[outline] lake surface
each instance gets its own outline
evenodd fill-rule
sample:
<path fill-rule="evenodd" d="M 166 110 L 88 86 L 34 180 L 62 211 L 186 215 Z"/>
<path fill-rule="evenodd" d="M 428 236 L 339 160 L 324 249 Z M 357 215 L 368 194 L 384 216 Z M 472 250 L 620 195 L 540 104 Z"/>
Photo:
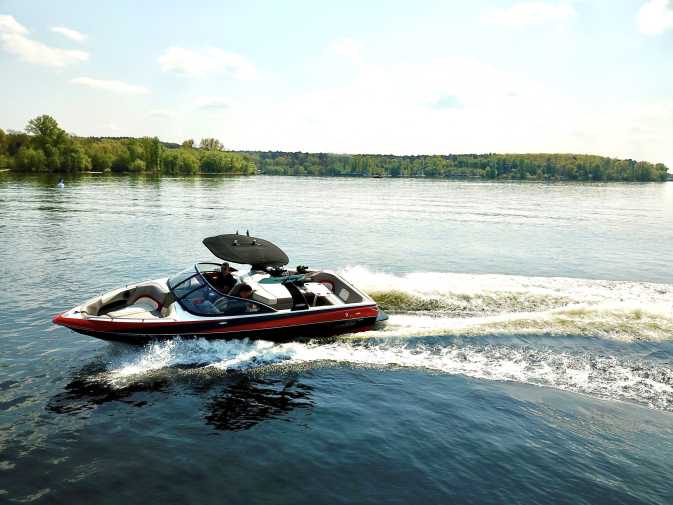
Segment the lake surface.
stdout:
<path fill-rule="evenodd" d="M 0 301 L 0 503 L 242 503 L 369 503 L 670 504 L 673 491 L 670 473 L 673 452 L 673 183 L 634 184 L 498 183 L 437 180 L 279 177 L 162 179 L 91 176 L 68 179 L 64 190 L 55 188 L 57 179 L 0 175 L 0 256 L 3 280 Z M 245 230 L 278 243 L 296 264 L 335 269 L 385 303 L 392 316 L 384 329 L 323 342 L 298 343 L 177 341 L 136 348 L 103 342 L 51 325 L 51 317 L 93 295 L 134 281 L 164 277 L 210 255 L 200 241 L 208 235 Z"/>

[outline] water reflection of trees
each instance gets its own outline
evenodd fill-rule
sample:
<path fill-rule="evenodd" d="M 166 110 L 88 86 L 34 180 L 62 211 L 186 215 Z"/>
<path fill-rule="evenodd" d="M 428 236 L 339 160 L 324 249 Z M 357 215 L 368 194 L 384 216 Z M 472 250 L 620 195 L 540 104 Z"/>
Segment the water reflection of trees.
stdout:
<path fill-rule="evenodd" d="M 105 379 L 106 368 L 104 364 L 92 363 L 77 371 L 63 391 L 52 397 L 45 408 L 51 413 L 75 415 L 92 411 L 106 404 L 118 402 L 137 407 L 153 406 L 167 395 L 188 395 L 203 397 L 203 421 L 216 430 L 231 431 L 246 430 L 266 420 L 280 419 L 293 420 L 287 415 L 297 409 L 311 410 L 314 405 L 312 398 L 312 387 L 299 381 L 297 374 L 285 375 L 280 377 L 258 376 L 240 372 L 210 373 L 200 370 L 180 371 L 176 374 L 174 369 L 136 379 L 123 385 L 114 385 Z"/>

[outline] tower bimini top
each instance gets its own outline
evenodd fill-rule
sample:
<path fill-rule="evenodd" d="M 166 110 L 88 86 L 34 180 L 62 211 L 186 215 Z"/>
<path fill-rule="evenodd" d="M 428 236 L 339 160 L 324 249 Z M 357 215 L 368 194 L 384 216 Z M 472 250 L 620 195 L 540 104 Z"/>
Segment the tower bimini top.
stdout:
<path fill-rule="evenodd" d="M 237 234 L 226 234 L 205 238 L 202 243 L 217 257 L 223 260 L 241 264 L 248 264 L 252 265 L 253 269 L 263 270 L 267 267 L 281 267 L 287 265 L 289 262 L 288 256 L 276 245 L 266 240 L 246 235 Z"/>

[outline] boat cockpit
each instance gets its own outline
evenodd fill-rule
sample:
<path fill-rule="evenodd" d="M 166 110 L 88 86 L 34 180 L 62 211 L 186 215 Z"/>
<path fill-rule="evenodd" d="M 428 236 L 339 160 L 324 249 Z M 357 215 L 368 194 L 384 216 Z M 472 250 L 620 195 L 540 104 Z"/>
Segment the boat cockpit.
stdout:
<path fill-rule="evenodd" d="M 217 289 L 213 282 L 214 277 L 220 270 L 220 265 L 213 263 L 200 263 L 168 279 L 167 284 L 176 301 L 187 311 L 197 316 L 227 316 L 257 313 L 274 312 L 274 308 L 253 299 L 245 299 L 235 296 L 243 283 L 239 277 L 237 284 L 233 286 L 228 293 L 224 293 Z"/>
<path fill-rule="evenodd" d="M 82 306 L 80 313 L 86 317 L 103 317 L 117 319 L 170 319 L 176 316 L 176 303 L 188 313 L 202 317 L 222 317 L 261 314 L 283 311 L 297 311 L 332 306 L 361 303 L 366 296 L 334 274 L 324 271 L 269 269 L 232 273 L 237 282 L 227 293 L 217 288 L 214 280 L 221 268 L 220 263 L 200 262 L 167 279 L 150 281 L 118 289 L 95 298 Z M 253 289 L 250 298 L 242 298 L 237 295 L 244 284 Z"/>
<path fill-rule="evenodd" d="M 220 270 L 220 265 L 216 263 L 199 263 L 169 279 L 168 286 L 176 299 L 184 309 L 196 315 L 207 316 L 221 316 L 238 315 L 286 310 L 304 310 L 313 307 L 341 305 L 348 303 L 359 303 L 363 301 L 363 296 L 336 276 L 327 272 L 304 270 L 300 272 L 283 270 L 254 270 L 241 274 L 234 270 L 233 274 L 237 282 L 226 294 L 217 288 L 213 281 Z M 237 296 L 242 285 L 248 285 L 253 290 L 250 298 L 241 298 Z"/>

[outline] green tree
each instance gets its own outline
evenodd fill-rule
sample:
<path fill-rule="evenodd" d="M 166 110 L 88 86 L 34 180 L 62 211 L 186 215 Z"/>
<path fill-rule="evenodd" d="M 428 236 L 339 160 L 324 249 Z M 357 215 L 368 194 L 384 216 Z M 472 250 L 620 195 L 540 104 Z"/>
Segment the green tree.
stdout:
<path fill-rule="evenodd" d="M 5 143 L 5 147 L 6 151 L 9 156 L 16 156 L 20 148 L 24 145 L 29 144 L 30 140 L 30 136 L 24 133 L 20 132 L 15 132 L 9 131 L 6 135 Z"/>
<path fill-rule="evenodd" d="M 162 155 L 162 159 L 163 173 L 165 174 L 174 175 L 178 173 L 179 160 L 178 153 L 174 150 L 165 150 Z"/>
<path fill-rule="evenodd" d="M 216 152 L 208 152 L 201 160 L 200 165 L 201 171 L 205 173 L 223 173 L 225 168 L 222 157 Z"/>
<path fill-rule="evenodd" d="M 47 169 L 47 158 L 42 150 L 33 148 L 26 145 L 24 145 L 19 150 L 16 156 L 16 169 L 27 172 L 36 171 L 43 171 Z"/>
<path fill-rule="evenodd" d="M 198 173 L 199 163 L 198 159 L 189 151 L 187 152 L 183 152 L 180 154 L 181 158 L 181 162 L 179 168 L 181 174 L 186 175 L 192 175 Z"/>
<path fill-rule="evenodd" d="M 29 121 L 26 127 L 26 132 L 33 135 L 41 140 L 54 144 L 59 144 L 64 141 L 66 134 L 58 125 L 55 119 L 48 115 L 41 115 Z"/>
<path fill-rule="evenodd" d="M 144 171 L 146 167 L 145 162 L 141 159 L 136 159 L 131 162 L 131 163 L 129 167 L 130 171 L 135 172 L 142 172 Z"/>
<path fill-rule="evenodd" d="M 26 132 L 31 134 L 30 143 L 33 148 L 41 150 L 46 160 L 45 165 L 39 170 L 56 170 L 60 169 L 63 162 L 63 154 L 72 142 L 72 140 L 65 131 L 61 129 L 55 119 L 48 115 L 42 115 L 30 120 L 26 127 Z"/>
<path fill-rule="evenodd" d="M 88 153 L 90 157 L 92 169 L 95 171 L 104 172 L 110 172 L 114 158 L 114 157 L 110 151 L 102 143 L 98 143 L 91 146 Z"/>
<path fill-rule="evenodd" d="M 5 169 L 10 167 L 11 163 L 11 158 L 7 154 L 7 136 L 4 131 L 5 130 L 0 129 L 0 169 Z"/>
<path fill-rule="evenodd" d="M 200 148 L 205 150 L 214 151 L 219 151 L 223 150 L 223 145 L 218 139 L 212 138 L 203 138 L 200 143 Z"/>
<path fill-rule="evenodd" d="M 161 143 L 157 137 L 150 138 L 149 136 L 142 139 L 145 154 L 144 159 L 147 169 L 159 172 L 161 169 L 162 151 L 162 147 Z"/>
<path fill-rule="evenodd" d="M 84 171 L 91 170 L 92 166 L 92 161 L 83 148 L 79 143 L 71 142 L 70 144 L 63 153 L 63 157 L 62 168 L 69 171 Z"/>
<path fill-rule="evenodd" d="M 174 175 L 192 175 L 198 173 L 199 161 L 190 149 L 179 148 L 181 149 L 173 149 L 165 150 L 162 155 L 162 173 Z"/>

